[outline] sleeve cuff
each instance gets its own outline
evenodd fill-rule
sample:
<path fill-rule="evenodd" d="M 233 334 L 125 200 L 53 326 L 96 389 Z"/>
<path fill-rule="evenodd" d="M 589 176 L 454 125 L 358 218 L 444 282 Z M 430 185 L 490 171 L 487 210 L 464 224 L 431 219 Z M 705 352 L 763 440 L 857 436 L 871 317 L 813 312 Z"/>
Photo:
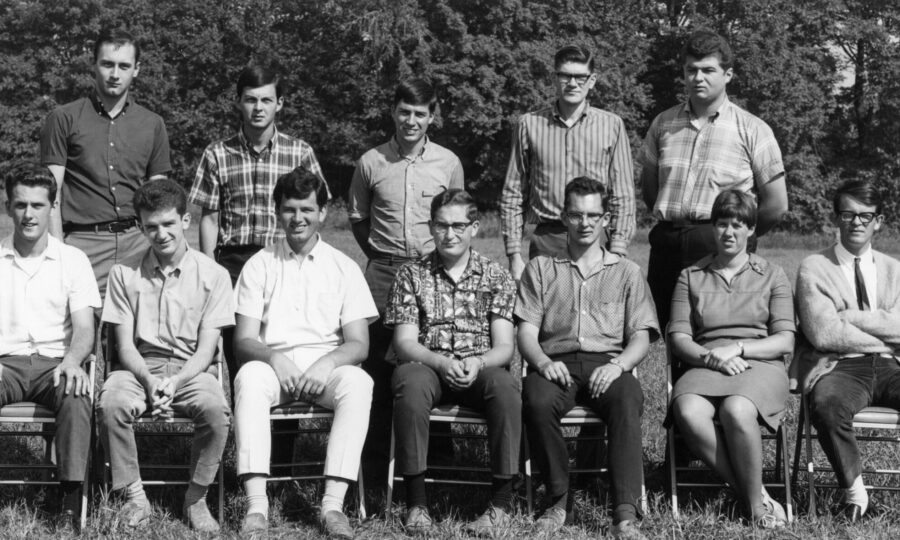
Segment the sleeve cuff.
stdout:
<path fill-rule="evenodd" d="M 610 251 L 626 257 L 628 253 L 628 244 L 626 241 L 619 239 L 612 239 L 610 242 Z"/>

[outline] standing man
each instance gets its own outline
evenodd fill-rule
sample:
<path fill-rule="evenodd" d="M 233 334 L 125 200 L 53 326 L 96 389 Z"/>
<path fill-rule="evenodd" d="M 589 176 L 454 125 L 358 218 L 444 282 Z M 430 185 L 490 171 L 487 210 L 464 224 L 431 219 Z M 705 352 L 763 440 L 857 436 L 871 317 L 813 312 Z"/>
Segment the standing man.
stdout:
<path fill-rule="evenodd" d="M 595 179 L 605 186 L 609 197 L 609 233 L 604 231 L 601 240 L 612 252 L 625 255 L 635 228 L 635 212 L 633 168 L 629 139 L 622 119 L 612 113 L 590 106 L 587 97 L 596 82 L 594 59 L 591 52 L 577 45 L 562 47 L 555 55 L 553 80 L 558 98 L 545 108 L 525 114 L 519 119 L 500 202 L 501 223 L 510 270 L 515 279 L 519 280 L 525 266 L 521 247 L 525 222 L 536 224 L 528 256 L 565 254 L 566 248 L 566 225 L 560 221 L 565 187 L 573 178 L 587 176 Z"/>
<path fill-rule="evenodd" d="M 351 182 L 349 197 L 349 216 L 356 241 L 368 258 L 365 276 L 379 312 L 383 316 L 391 284 L 400 266 L 433 251 L 434 243 L 428 227 L 431 200 L 438 194 L 449 189 L 462 189 L 464 185 L 463 169 L 460 161 L 454 153 L 430 140 L 426 134 L 435 119 L 438 97 L 432 85 L 423 79 L 413 79 L 401 83 L 395 91 L 391 112 L 396 132 L 390 140 L 366 152 L 359 160 Z M 386 359 L 392 335 L 380 319 L 370 326 L 370 353 L 363 366 L 375 382 L 370 429 L 365 451 L 366 473 L 373 475 L 371 485 L 383 485 L 386 478 L 392 401 L 391 382 L 394 359 Z"/>
<path fill-rule="evenodd" d="M 149 409 L 154 417 L 171 417 L 175 411 L 194 420 L 194 431 L 190 465 L 190 482 L 184 496 L 183 517 L 190 527 L 202 532 L 217 533 L 220 527 L 210 513 L 205 500 L 208 488 L 217 475 L 228 434 L 229 410 L 221 384 L 214 374 L 213 364 L 221 329 L 234 324 L 233 292 L 226 272 L 211 259 L 189 247 L 184 234 L 190 223 L 185 190 L 174 181 L 162 180 L 141 186 L 134 194 L 134 204 L 141 230 L 151 246 L 145 252 L 114 266 L 111 271 L 102 320 L 114 327 L 120 368 L 107 376 L 99 401 L 98 414 L 102 439 L 110 461 L 114 490 L 124 489 L 126 501 L 119 513 L 119 521 L 130 527 L 140 527 L 150 517 L 151 508 L 141 482 L 133 421 Z"/>
<path fill-rule="evenodd" d="M 550 535 L 571 521 L 569 486 L 569 457 L 559 420 L 578 403 L 590 407 L 608 427 L 608 456 L 613 507 L 613 536 L 633 539 L 644 538 L 636 524 L 642 483 L 641 420 L 643 392 L 632 371 L 646 356 L 650 343 L 660 336 L 652 302 L 639 266 L 602 247 L 603 229 L 611 218 L 606 208 L 606 190 L 601 182 L 580 176 L 566 186 L 561 219 L 567 224 L 568 244 L 565 255 L 536 257 L 528 263 L 521 279 L 515 311 L 519 348 L 530 369 L 523 385 L 523 418 L 528 429 L 531 451 L 543 475 L 551 505 L 535 523 L 537 531 Z"/>
<path fill-rule="evenodd" d="M 60 187 L 61 203 L 52 211 L 50 232 L 86 253 L 91 262 L 101 294 L 105 292 L 109 270 L 114 263 L 143 251 L 148 247 L 140 233 L 132 203 L 133 194 L 145 181 L 163 178 L 171 170 L 168 137 L 162 118 L 134 102 L 128 90 L 140 70 L 140 44 L 125 30 L 105 29 L 100 32 L 93 49 L 95 89 L 92 95 L 56 108 L 48 117 L 43 126 L 40 143 L 42 164 L 47 166 Z"/>
<path fill-rule="evenodd" d="M 862 181 L 850 181 L 838 188 L 833 200 L 836 224 L 840 232 L 840 241 L 834 246 L 804 259 L 798 271 L 796 301 L 800 324 L 808 345 L 800 348 L 791 366 L 792 377 L 799 380 L 803 392 L 808 393 L 810 420 L 816 428 L 819 441 L 844 491 L 844 518 L 853 523 L 866 513 L 869 501 L 862 477 L 860 453 L 852 426 L 853 415 L 868 406 L 900 407 L 900 367 L 897 354 L 900 349 L 900 261 L 872 249 L 872 240 L 884 223 L 882 198 L 873 185 Z"/>
<path fill-rule="evenodd" d="M 771 129 L 765 122 L 730 102 L 726 93 L 726 86 L 733 76 L 733 53 L 725 38 L 707 30 L 699 30 L 690 36 L 682 52 L 687 101 L 663 112 L 654 119 L 645 138 L 641 155 L 643 199 L 658 221 L 649 234 L 650 252 L 648 279 L 662 329 L 668 324 L 672 292 L 681 270 L 716 250 L 710 215 L 713 202 L 721 191 L 735 189 L 754 194 L 758 201 L 757 236 L 761 236 L 777 225 L 788 208 L 784 169 L 780 149 Z"/>
<path fill-rule="evenodd" d="M 80 251 L 49 235 L 48 230 L 57 193 L 57 181 L 42 167 L 20 167 L 8 175 L 5 184 L 7 211 L 13 222 L 13 232 L 0 242 L 0 323 L 0 406 L 23 401 L 33 401 L 54 411 L 57 425 L 56 444 L 61 496 L 61 520 L 63 525 L 77 527 L 81 509 L 81 493 L 88 462 L 91 427 L 90 381 L 82 366 L 92 351 L 94 340 L 94 310 L 102 305 L 88 258 Z"/>

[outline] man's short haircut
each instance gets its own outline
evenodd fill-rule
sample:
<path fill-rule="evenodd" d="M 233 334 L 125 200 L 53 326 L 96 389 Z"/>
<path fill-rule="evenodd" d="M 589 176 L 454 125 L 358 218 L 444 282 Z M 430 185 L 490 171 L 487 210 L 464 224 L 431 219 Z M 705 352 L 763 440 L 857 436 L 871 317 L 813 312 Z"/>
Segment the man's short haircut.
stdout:
<path fill-rule="evenodd" d="M 135 214 L 140 222 L 142 212 L 151 213 L 175 209 L 179 216 L 184 216 L 187 210 L 187 196 L 183 187 L 173 180 L 169 179 L 160 179 L 146 182 L 137 189 L 133 196 L 133 203 Z"/>
<path fill-rule="evenodd" d="M 880 193 L 872 183 L 862 180 L 850 180 L 840 185 L 834 195 L 833 202 L 833 206 L 835 214 L 841 212 L 842 197 L 845 196 L 851 197 L 865 205 L 876 207 L 876 214 L 882 214 L 883 208 L 883 199 Z"/>
<path fill-rule="evenodd" d="M 325 182 L 313 173 L 302 167 L 297 167 L 292 171 L 279 177 L 273 191 L 273 197 L 276 213 L 285 199 L 295 199 L 302 200 L 307 198 L 314 192 L 317 204 L 320 210 L 327 204 L 329 193 Z"/>
<path fill-rule="evenodd" d="M 415 78 L 401 82 L 396 88 L 392 104 L 392 108 L 396 107 L 401 101 L 413 106 L 427 105 L 431 113 L 435 112 L 438 101 L 437 92 L 431 83 L 424 79 L 419 78 Z"/>
<path fill-rule="evenodd" d="M 576 45 L 568 45 L 558 50 L 554 57 L 554 69 L 558 69 L 562 64 L 570 62 L 575 63 L 586 64 L 590 72 L 594 72 L 595 64 L 592 52 L 582 46 Z"/>
<path fill-rule="evenodd" d="M 713 31 L 706 29 L 701 29 L 692 33 L 688 38 L 682 50 L 682 63 L 686 62 L 688 57 L 692 57 L 696 59 L 701 59 L 713 54 L 718 55 L 720 65 L 724 70 L 728 70 L 733 66 L 734 58 L 732 50 L 726 39 Z"/>
<path fill-rule="evenodd" d="M 737 190 L 726 190 L 718 194 L 714 201 L 711 213 L 711 220 L 714 225 L 719 219 L 734 219 L 744 224 L 749 228 L 755 228 L 757 221 L 757 204 L 755 199 L 751 194 Z"/>
<path fill-rule="evenodd" d="M 236 85 L 236 98 L 240 99 L 245 88 L 257 88 L 271 84 L 275 84 L 276 98 L 282 98 L 282 88 L 280 78 L 276 72 L 264 66 L 256 65 L 249 65 L 242 70 L 238 77 Z"/>
<path fill-rule="evenodd" d="M 576 196 L 586 196 L 596 194 L 601 196 L 602 207 L 604 214 L 607 210 L 608 192 L 604 185 L 597 180 L 584 176 L 573 179 L 565 186 L 564 205 L 564 210 L 568 210 L 571 197 Z"/>
<path fill-rule="evenodd" d="M 468 221 L 474 221 L 478 219 L 478 210 L 477 205 L 473 197 L 466 191 L 462 189 L 448 189 L 440 193 L 433 198 L 431 205 L 430 216 L 433 222 L 436 218 L 437 213 L 440 209 L 447 206 L 458 205 L 467 207 L 466 214 Z"/>
<path fill-rule="evenodd" d="M 139 43 L 130 32 L 121 28 L 103 28 L 98 35 L 94 44 L 93 53 L 94 63 L 98 58 L 100 49 L 103 44 L 113 44 L 117 48 L 130 43 L 134 48 L 135 63 L 140 62 L 140 47 Z"/>
<path fill-rule="evenodd" d="M 46 167 L 29 161 L 24 161 L 14 165 L 5 176 L 5 190 L 8 201 L 12 201 L 14 189 L 17 185 L 22 185 L 28 187 L 43 187 L 47 189 L 48 193 L 48 200 L 52 203 L 56 200 L 57 192 L 57 183 L 55 179 Z"/>

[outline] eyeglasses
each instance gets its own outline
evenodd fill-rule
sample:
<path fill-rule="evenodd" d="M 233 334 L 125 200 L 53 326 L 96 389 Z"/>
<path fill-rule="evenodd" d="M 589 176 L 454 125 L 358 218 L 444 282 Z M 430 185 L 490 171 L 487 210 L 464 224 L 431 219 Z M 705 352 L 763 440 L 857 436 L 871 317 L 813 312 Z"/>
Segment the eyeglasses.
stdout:
<path fill-rule="evenodd" d="M 588 213 L 570 212 L 566 211 L 563 215 L 570 224 L 581 224 L 586 217 L 590 224 L 597 224 L 605 214 L 601 213 Z"/>
<path fill-rule="evenodd" d="M 581 86 L 585 84 L 592 75 L 593 74 L 574 73 L 560 72 L 555 73 L 557 80 L 561 83 L 565 84 L 574 79 L 577 85 Z"/>
<path fill-rule="evenodd" d="M 873 212 L 856 213 L 847 211 L 838 212 L 839 219 L 844 223 L 852 223 L 854 219 L 859 218 L 861 224 L 865 226 L 872 222 L 877 216 L 877 214 Z"/>
<path fill-rule="evenodd" d="M 436 221 L 431 223 L 432 226 L 437 233 L 442 234 L 446 234 L 450 228 L 457 234 L 463 234 L 472 223 L 472 221 L 447 223 Z"/>

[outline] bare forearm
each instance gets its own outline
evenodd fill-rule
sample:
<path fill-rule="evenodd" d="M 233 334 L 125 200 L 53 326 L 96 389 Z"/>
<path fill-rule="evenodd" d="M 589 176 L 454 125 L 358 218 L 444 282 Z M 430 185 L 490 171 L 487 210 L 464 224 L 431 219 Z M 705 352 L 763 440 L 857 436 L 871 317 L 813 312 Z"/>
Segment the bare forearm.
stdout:
<path fill-rule="evenodd" d="M 411 340 L 398 340 L 394 342 L 394 346 L 400 360 L 404 362 L 417 362 L 427 366 L 436 371 L 440 370 L 442 365 L 448 361 L 448 358 L 438 353 L 432 351 L 417 341 Z"/>
<path fill-rule="evenodd" d="M 94 340 L 93 332 L 89 333 L 74 333 L 69 347 L 62 361 L 65 364 L 71 364 L 75 366 L 81 366 L 87 357 L 92 353 Z"/>
<path fill-rule="evenodd" d="M 369 237 L 371 233 L 371 223 L 369 218 L 355 222 L 351 224 L 352 232 L 357 243 L 360 248 L 368 258 L 372 259 L 372 251 L 369 242 Z"/>
<path fill-rule="evenodd" d="M 201 218 L 199 230 L 200 242 L 200 250 L 209 257 L 214 257 L 215 248 L 217 247 L 219 230 L 218 217 L 218 212 L 204 212 Z"/>
<path fill-rule="evenodd" d="M 504 367 L 509 365 L 513 356 L 514 348 L 512 342 L 496 344 L 488 351 L 481 356 L 485 367 Z"/>
<path fill-rule="evenodd" d="M 332 362 L 335 368 L 347 365 L 359 365 L 367 357 L 368 351 L 368 345 L 357 341 L 350 341 L 348 340 L 335 349 L 323 356 L 322 359 L 326 359 Z"/>
<path fill-rule="evenodd" d="M 617 358 L 620 365 L 627 371 L 631 371 L 643 361 L 649 350 L 649 333 L 645 330 L 641 330 L 632 335 L 627 345 Z"/>
<path fill-rule="evenodd" d="M 148 388 L 151 374 L 143 358 L 133 345 L 128 347 L 120 347 L 118 350 L 118 359 L 123 368 L 132 373 L 142 385 L 144 388 Z"/>
<path fill-rule="evenodd" d="M 794 345 L 794 334 L 791 332 L 779 332 L 761 339 L 743 341 L 744 348 L 744 352 L 742 356 L 744 359 L 767 360 L 779 359 L 793 351 Z"/>
<path fill-rule="evenodd" d="M 552 359 L 545 354 L 538 341 L 534 339 L 523 338 L 520 332 L 518 341 L 519 349 L 523 357 L 531 367 L 538 371 L 545 366 L 552 363 Z"/>

